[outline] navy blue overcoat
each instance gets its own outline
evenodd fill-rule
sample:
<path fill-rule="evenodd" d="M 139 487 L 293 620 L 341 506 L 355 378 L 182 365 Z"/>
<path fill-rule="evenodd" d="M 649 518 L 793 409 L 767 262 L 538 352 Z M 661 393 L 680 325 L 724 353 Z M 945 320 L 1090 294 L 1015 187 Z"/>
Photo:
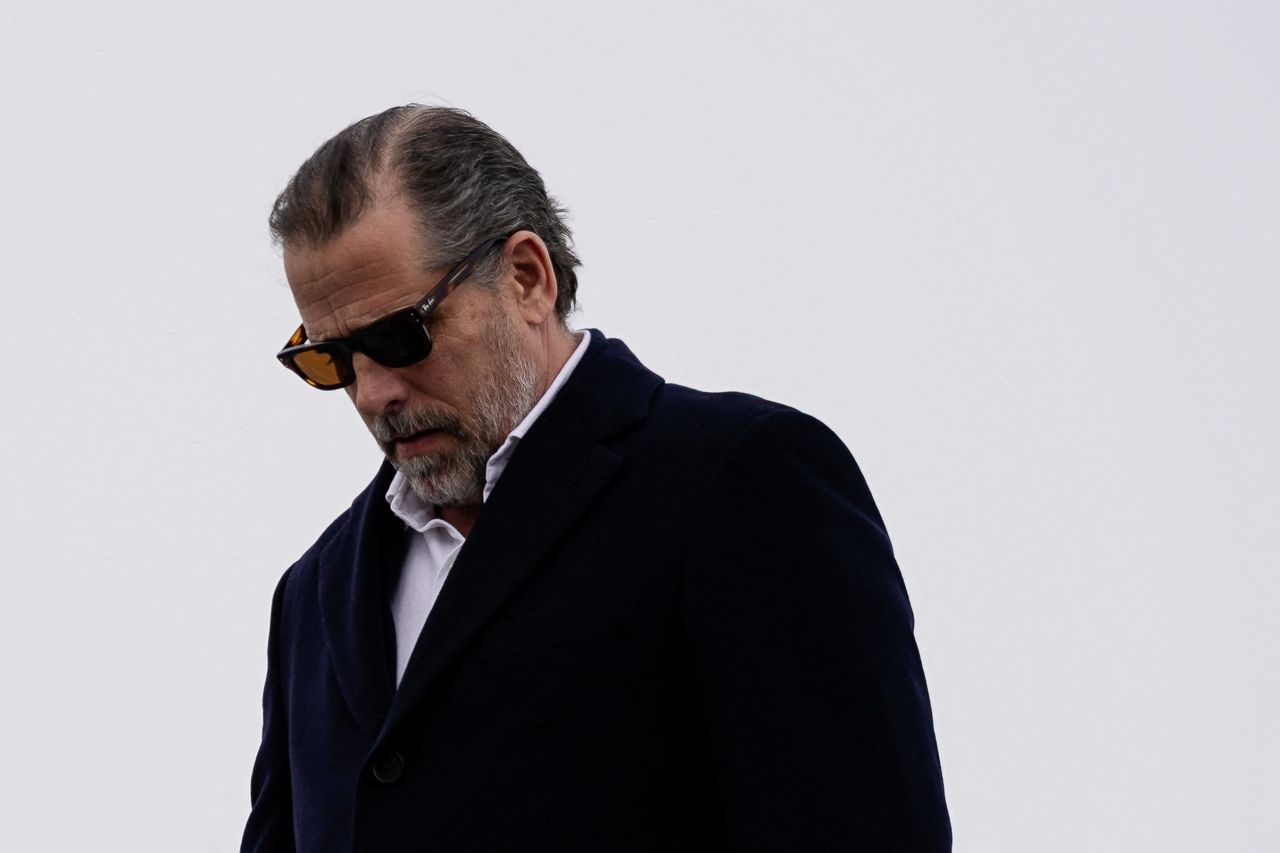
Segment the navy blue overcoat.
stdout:
<path fill-rule="evenodd" d="M 252 776 L 252 809 L 241 850 L 268 851 L 651 853 L 658 851 L 949 851 L 950 834 L 931 716 L 908 600 L 879 512 L 854 461 L 839 439 L 818 421 L 789 408 L 743 394 L 708 394 L 667 383 L 639 363 L 624 344 L 593 331 L 589 350 L 559 394 L 519 445 L 448 576 L 397 691 L 389 599 L 408 537 L 383 498 L 393 472 L 387 466 L 280 581 L 273 601 L 261 745 Z"/>

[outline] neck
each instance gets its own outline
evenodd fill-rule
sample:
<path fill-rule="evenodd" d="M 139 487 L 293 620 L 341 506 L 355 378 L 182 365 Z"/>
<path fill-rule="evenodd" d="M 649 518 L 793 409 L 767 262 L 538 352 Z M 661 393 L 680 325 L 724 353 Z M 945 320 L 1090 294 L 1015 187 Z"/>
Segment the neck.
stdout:
<path fill-rule="evenodd" d="M 543 335 L 542 352 L 545 354 L 539 392 L 540 396 L 545 393 L 579 344 L 579 338 L 558 322 L 551 322 Z"/>
<path fill-rule="evenodd" d="M 469 538 L 472 529 L 483 506 L 482 502 L 473 505 L 461 506 L 436 506 L 437 516 L 451 525 L 465 538 Z"/>

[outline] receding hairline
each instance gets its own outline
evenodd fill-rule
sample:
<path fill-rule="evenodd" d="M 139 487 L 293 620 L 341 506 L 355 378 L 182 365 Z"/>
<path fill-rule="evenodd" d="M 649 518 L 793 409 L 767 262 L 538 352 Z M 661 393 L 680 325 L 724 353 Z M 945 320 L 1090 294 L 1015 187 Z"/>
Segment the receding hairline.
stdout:
<path fill-rule="evenodd" d="M 277 241 L 283 251 L 303 251 L 324 248 L 365 219 L 371 211 L 401 203 L 408 212 L 416 214 L 416 210 L 406 192 L 403 166 L 397 167 L 396 162 L 409 136 L 407 129 L 414 118 L 433 109 L 424 105 L 412 104 L 406 106 L 390 120 L 383 134 L 376 140 L 377 146 L 358 176 L 359 204 L 353 216 L 333 220 L 334 226 L 330 232 L 322 235 L 303 231 L 292 236 L 278 236 Z M 429 238 L 415 222 L 415 229 L 425 241 Z"/>
<path fill-rule="evenodd" d="M 366 220 L 371 211 L 402 205 L 411 215 L 419 242 L 419 263 L 426 269 L 461 260 L 481 239 L 522 229 L 533 231 L 546 243 L 559 289 L 555 310 L 563 320 L 576 306 L 577 277 L 574 269 L 582 265 L 573 249 L 573 235 L 566 222 L 568 211 L 547 191 L 544 180 L 508 139 L 464 109 L 420 104 L 405 104 L 356 121 L 326 141 L 302 164 L 274 203 L 269 221 L 275 246 L 290 252 L 324 248 Z M 480 279 L 493 279 L 505 264 L 499 258 L 488 258 L 474 273 Z"/>

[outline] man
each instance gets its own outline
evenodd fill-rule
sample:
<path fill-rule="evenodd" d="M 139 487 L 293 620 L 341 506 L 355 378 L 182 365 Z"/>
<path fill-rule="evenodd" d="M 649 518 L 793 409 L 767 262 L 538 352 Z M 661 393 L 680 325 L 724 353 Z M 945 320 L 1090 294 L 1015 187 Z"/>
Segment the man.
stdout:
<path fill-rule="evenodd" d="M 388 459 L 372 482 L 281 580 L 273 600 L 261 743 L 243 851 L 816 851 L 942 851 L 951 841 L 930 712 L 907 597 L 880 517 L 852 458 L 829 429 L 790 408 L 741 394 L 706 394 L 668 383 L 644 368 L 620 341 L 567 328 L 577 285 L 569 232 L 539 176 L 507 141 L 465 112 L 409 105 L 364 119 L 325 144 L 303 165 L 276 202 L 271 221 L 302 322 L 279 359 L 316 388 L 344 388 Z"/>

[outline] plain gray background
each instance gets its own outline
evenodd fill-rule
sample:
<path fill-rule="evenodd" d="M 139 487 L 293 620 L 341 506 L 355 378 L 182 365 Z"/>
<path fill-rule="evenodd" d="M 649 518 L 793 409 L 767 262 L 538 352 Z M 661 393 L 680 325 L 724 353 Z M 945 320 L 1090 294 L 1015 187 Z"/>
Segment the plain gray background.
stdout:
<path fill-rule="evenodd" d="M 0 32 L 4 382 L 0 635 L 5 690 L 0 719 L 0 847 L 15 851 L 221 851 L 235 848 L 248 807 L 248 775 L 257 741 L 270 593 L 278 577 L 371 477 L 380 457 L 344 395 L 310 391 L 272 358 L 298 321 L 264 222 L 272 198 L 312 149 L 350 120 L 411 100 L 463 106 L 512 139 L 571 210 L 582 258 L 580 326 L 605 329 L 667 378 L 706 389 L 742 389 L 792 404 L 829 422 L 859 458 L 885 517 L 914 603 L 959 852 L 1271 851 L 1280 835 L 1277 656 L 1277 232 L 1280 179 L 1280 6 L 1265 2 L 486 3 L 262 3 L 7 3 Z"/>

